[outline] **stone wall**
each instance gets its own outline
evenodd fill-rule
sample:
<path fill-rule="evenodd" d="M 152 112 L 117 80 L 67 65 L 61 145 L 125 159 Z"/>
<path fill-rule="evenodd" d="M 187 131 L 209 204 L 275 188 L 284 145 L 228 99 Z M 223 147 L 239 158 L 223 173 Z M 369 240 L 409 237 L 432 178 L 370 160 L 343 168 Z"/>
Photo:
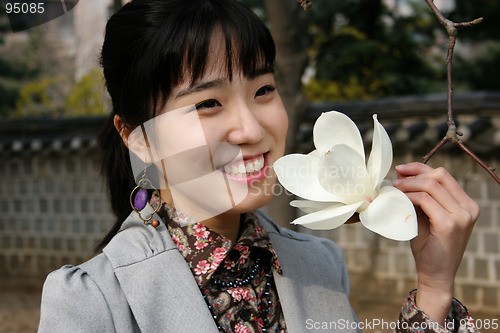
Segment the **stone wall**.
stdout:
<path fill-rule="evenodd" d="M 95 138 L 104 120 L 101 116 L 81 118 L 55 119 L 48 118 L 8 120 L 0 121 L 0 278 L 41 280 L 51 271 L 65 264 L 79 264 L 90 257 L 103 232 L 113 221 L 110 211 L 106 192 L 98 174 L 97 157 L 95 149 Z"/>
<path fill-rule="evenodd" d="M 102 117 L 64 120 L 29 120 L 0 122 L 0 278 L 24 279 L 29 277 L 42 281 L 48 272 L 65 264 L 79 264 L 93 255 L 93 249 L 113 220 L 104 188 L 97 171 L 94 136 L 103 121 Z M 481 206 L 481 215 L 472 235 L 456 280 L 455 294 L 472 310 L 500 314 L 500 186 L 470 158 L 453 147 L 446 147 L 431 158 L 430 165 L 446 167 Z M 342 247 L 351 276 L 353 290 L 363 289 L 368 297 L 377 297 L 383 294 L 397 295 L 397 301 L 416 286 L 414 263 L 408 243 L 388 240 L 369 231 L 359 224 L 341 226 L 335 230 L 314 233 L 334 240 Z M 420 113 L 433 119 L 432 111 L 412 110 L 410 103 L 397 99 L 394 110 L 404 110 L 404 119 L 391 118 L 391 108 L 378 102 L 367 102 L 362 106 L 371 110 L 378 108 L 379 118 L 389 131 L 392 138 L 405 138 L 394 140 L 395 164 L 421 160 L 430 144 L 417 145 L 418 138 L 402 134 L 414 127 L 411 118 L 421 121 Z M 500 126 L 500 112 L 492 108 L 500 106 L 500 93 L 493 101 L 489 95 L 486 102 L 463 101 L 462 105 L 471 105 L 470 110 L 461 110 L 462 126 L 476 123 L 475 116 L 487 115 L 491 125 L 486 127 L 474 127 L 478 133 L 469 136 L 477 139 L 467 142 L 482 151 L 481 155 L 492 167 L 500 167 L 500 140 L 496 139 Z M 351 111 L 348 104 L 342 104 L 338 109 L 361 119 L 372 118 Z M 425 106 L 425 100 L 416 104 Z M 307 138 L 308 134 L 301 133 L 301 137 Z M 389 178 L 394 179 L 395 175 L 390 173 Z M 400 118 L 401 113 L 393 112 Z M 432 143 L 439 141 L 432 138 Z"/>
<path fill-rule="evenodd" d="M 1 176 L 0 191 L 1 195 L 0 206 L 0 277 L 30 278 L 41 278 L 49 272 L 65 264 L 79 264 L 90 257 L 103 232 L 112 220 L 105 190 L 98 176 L 95 161 L 95 155 L 92 150 L 83 149 L 63 154 L 33 154 L 0 159 L 0 172 Z"/>

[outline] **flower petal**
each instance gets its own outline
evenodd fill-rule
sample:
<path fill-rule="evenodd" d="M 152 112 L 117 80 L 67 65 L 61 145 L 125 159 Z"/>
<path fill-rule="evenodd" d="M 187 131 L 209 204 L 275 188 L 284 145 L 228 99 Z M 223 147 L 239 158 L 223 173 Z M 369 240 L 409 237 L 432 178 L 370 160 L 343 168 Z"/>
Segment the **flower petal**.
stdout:
<path fill-rule="evenodd" d="M 364 161 L 365 157 L 363 142 L 359 130 L 353 121 L 349 117 L 342 113 L 335 111 L 322 113 L 315 123 L 313 130 L 313 138 L 315 147 L 321 152 L 325 153 L 335 145 L 342 144 L 349 146 L 359 153 Z"/>
<path fill-rule="evenodd" d="M 346 204 L 350 204 L 364 200 L 371 201 L 374 187 L 367 171 L 363 157 L 359 155 L 357 151 L 346 145 L 340 144 L 333 147 L 331 151 L 326 154 L 322 160 L 318 173 L 319 182 L 323 188 L 336 197 L 342 202 Z"/>
<path fill-rule="evenodd" d="M 379 184 L 385 177 L 391 168 L 393 157 L 392 145 L 389 137 L 383 126 L 377 121 L 377 115 L 373 115 L 374 125 L 374 130 L 372 144 L 372 148 L 367 165 L 368 173 L 370 174 L 372 181 L 375 185 Z"/>
<path fill-rule="evenodd" d="M 354 213 L 357 209 L 363 202 L 359 202 L 354 204 L 349 205 L 345 205 L 337 203 L 332 204 L 328 207 L 316 212 L 309 214 L 305 215 L 294 220 L 292 223 L 302 225 L 310 229 L 317 230 L 321 230 L 332 229 L 336 228 L 346 222 Z"/>
<path fill-rule="evenodd" d="M 380 190 L 379 194 L 366 210 L 360 212 L 360 220 L 365 227 L 387 238 L 400 241 L 410 240 L 418 235 L 418 227 L 415 209 L 408 197 L 401 191 L 391 186 L 383 186 Z"/>
<path fill-rule="evenodd" d="M 294 200 L 290 202 L 291 207 L 292 206 L 298 208 L 305 213 L 308 214 L 321 210 L 328 207 L 332 206 L 332 202 L 322 202 L 306 200 Z M 339 203 L 341 205 L 345 205 L 340 203 Z"/>
<path fill-rule="evenodd" d="M 313 150 L 309 155 L 295 154 L 286 155 L 280 158 L 273 164 L 273 168 L 280 183 L 290 192 L 302 198 L 310 200 L 327 202 L 338 201 L 339 198 L 326 191 L 321 185 L 318 179 L 318 166 L 319 160 Z"/>

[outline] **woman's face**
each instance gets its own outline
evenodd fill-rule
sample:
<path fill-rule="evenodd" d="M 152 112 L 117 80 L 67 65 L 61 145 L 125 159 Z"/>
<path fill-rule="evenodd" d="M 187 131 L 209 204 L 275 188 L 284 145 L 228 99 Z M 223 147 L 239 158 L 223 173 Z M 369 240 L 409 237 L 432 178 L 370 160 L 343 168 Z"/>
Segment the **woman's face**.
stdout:
<path fill-rule="evenodd" d="M 225 212 L 234 214 L 254 210 L 266 204 L 272 197 L 276 176 L 270 167 L 284 153 L 286 132 L 288 125 L 287 115 L 275 84 L 274 75 L 264 68 L 257 71 L 255 77 L 246 77 L 234 71 L 232 80 L 216 65 L 211 65 L 201 79 L 192 84 L 188 80 L 175 88 L 172 92 L 159 118 L 165 115 L 171 119 L 156 124 L 156 132 L 169 137 L 169 140 L 158 140 L 163 143 L 163 156 L 168 155 L 161 167 L 164 171 L 170 193 L 162 192 L 163 199 L 168 202 L 173 199 L 174 205 L 188 215 L 200 220 Z M 192 211 L 199 209 L 204 206 L 206 216 Z"/>

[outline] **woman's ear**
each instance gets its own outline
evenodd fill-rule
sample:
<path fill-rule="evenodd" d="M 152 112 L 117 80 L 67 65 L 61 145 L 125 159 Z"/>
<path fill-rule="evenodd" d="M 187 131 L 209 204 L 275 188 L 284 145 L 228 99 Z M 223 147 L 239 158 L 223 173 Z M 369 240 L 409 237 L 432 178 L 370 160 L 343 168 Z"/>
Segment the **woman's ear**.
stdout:
<path fill-rule="evenodd" d="M 119 115 L 115 115 L 113 123 L 116 129 L 120 135 L 126 147 L 139 158 L 142 162 L 147 163 L 152 163 L 152 155 L 150 147 L 148 142 L 145 136 L 144 128 L 142 125 L 134 128 L 126 125 L 123 121 Z"/>
<path fill-rule="evenodd" d="M 119 115 L 115 115 L 114 118 L 113 123 L 116 129 L 120 135 L 126 147 L 129 148 L 128 142 L 129 136 L 133 129 L 129 128 L 123 121 Z"/>

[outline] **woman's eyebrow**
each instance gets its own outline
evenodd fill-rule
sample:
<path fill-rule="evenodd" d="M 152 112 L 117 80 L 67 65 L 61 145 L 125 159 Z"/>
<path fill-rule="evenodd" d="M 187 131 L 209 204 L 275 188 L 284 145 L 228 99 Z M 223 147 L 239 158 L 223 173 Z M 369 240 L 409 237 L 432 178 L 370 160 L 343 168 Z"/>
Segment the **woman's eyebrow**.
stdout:
<path fill-rule="evenodd" d="M 175 99 L 179 98 L 186 95 L 202 90 L 215 87 L 219 87 L 223 85 L 227 82 L 227 79 L 213 79 L 215 80 L 201 81 L 197 82 L 197 83 L 186 88 L 181 90 L 176 96 Z"/>
<path fill-rule="evenodd" d="M 219 78 L 211 80 L 203 81 L 199 81 L 182 90 L 176 95 L 175 99 L 179 98 L 186 95 L 202 90 L 222 86 L 228 82 L 228 78 Z M 254 71 L 248 75 L 248 79 L 254 79 L 259 76 L 267 74 L 274 74 L 274 68 L 270 67 L 262 67 L 264 68 L 259 68 Z"/>

